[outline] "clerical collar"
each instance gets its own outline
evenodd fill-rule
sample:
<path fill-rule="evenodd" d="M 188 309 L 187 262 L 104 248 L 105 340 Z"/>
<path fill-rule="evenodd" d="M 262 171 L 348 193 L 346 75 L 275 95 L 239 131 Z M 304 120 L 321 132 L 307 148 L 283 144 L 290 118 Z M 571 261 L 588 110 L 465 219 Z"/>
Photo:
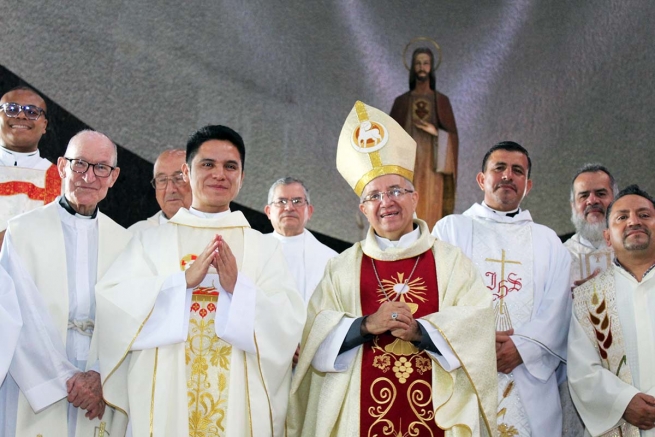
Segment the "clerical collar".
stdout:
<path fill-rule="evenodd" d="M 272 234 L 275 238 L 284 243 L 293 243 L 304 240 L 304 229 L 303 232 L 300 234 L 292 236 L 285 236 L 275 231 Z"/>
<path fill-rule="evenodd" d="M 614 261 L 613 261 L 615 265 L 623 270 L 637 280 L 637 282 L 641 282 L 638 278 L 621 264 L 617 258 L 614 258 Z M 654 268 L 655 270 L 655 264 L 652 265 L 652 266 L 647 269 L 644 273 L 642 277 L 642 281 Z"/>
<path fill-rule="evenodd" d="M 222 217 L 227 215 L 232 212 L 228 209 L 227 211 L 212 213 L 200 211 L 190 206 L 189 211 L 191 214 L 201 218 L 209 218 L 213 219 Z"/>
<path fill-rule="evenodd" d="M 392 241 L 383 237 L 381 237 L 374 233 L 375 238 L 378 245 L 381 250 L 385 250 L 390 247 L 407 248 L 418 240 L 420 236 L 420 230 L 418 226 L 414 225 L 415 227 L 412 231 L 404 235 L 397 241 Z"/>
<path fill-rule="evenodd" d="M 0 146 L 0 160 L 4 166 L 18 166 L 22 167 L 25 166 L 24 161 L 32 161 L 36 159 L 40 159 L 40 154 L 38 149 L 33 152 L 24 153 L 20 152 L 12 151 L 3 146 Z"/>
<path fill-rule="evenodd" d="M 97 205 L 92 215 L 88 216 L 77 213 L 69 203 L 65 196 L 58 196 L 58 202 L 61 207 L 70 214 L 76 217 L 86 219 L 95 219 L 99 209 Z"/>
<path fill-rule="evenodd" d="M 500 211 L 490 207 L 483 200 L 482 205 L 488 209 L 500 215 L 504 215 L 509 217 L 513 217 L 519 214 L 520 212 L 520 208 L 518 208 L 512 211 Z"/>

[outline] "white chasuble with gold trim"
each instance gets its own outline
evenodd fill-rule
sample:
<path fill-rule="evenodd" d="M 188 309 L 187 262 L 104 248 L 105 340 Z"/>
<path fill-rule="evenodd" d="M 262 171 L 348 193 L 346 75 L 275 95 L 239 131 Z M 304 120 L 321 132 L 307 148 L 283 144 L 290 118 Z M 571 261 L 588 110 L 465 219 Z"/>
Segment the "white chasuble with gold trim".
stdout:
<path fill-rule="evenodd" d="M 475 218 L 473 222 L 473 235 L 472 260 L 483 277 L 483 281 L 492 294 L 497 332 L 518 328 L 531 320 L 534 298 L 532 233 L 529 224 L 521 225 L 494 222 Z M 515 385 L 513 373 L 506 374 L 498 372 L 498 425 L 501 435 L 530 436 L 530 427 L 526 412 Z"/>

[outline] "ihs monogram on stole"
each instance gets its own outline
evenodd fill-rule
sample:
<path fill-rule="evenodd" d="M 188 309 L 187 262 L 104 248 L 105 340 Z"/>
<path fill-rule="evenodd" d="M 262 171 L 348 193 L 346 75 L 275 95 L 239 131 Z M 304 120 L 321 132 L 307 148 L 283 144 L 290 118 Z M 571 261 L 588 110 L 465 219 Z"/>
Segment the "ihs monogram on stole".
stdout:
<path fill-rule="evenodd" d="M 189 437 L 223 436 L 225 432 L 224 420 L 226 416 L 228 387 L 232 346 L 216 336 L 214 322 L 219 294 L 215 285 L 218 281 L 218 274 L 208 274 L 202 282 L 193 290 L 188 335 L 185 347 L 189 416 Z M 187 255 L 181 261 L 182 270 L 188 269 L 195 259 L 196 255 Z"/>
<path fill-rule="evenodd" d="M 419 435 L 442 436 L 444 432 L 436 426 L 432 401 L 432 360 L 425 351 L 420 351 L 410 342 L 399 339 L 387 332 L 375 337 L 372 343 L 364 347 L 362 359 L 361 408 L 360 435 L 370 436 L 377 435 Z M 392 262 L 375 261 L 383 290 L 378 284 L 372 268 L 371 259 L 365 256 L 362 262 L 361 290 L 363 314 L 373 314 L 386 300 L 403 302 L 407 304 L 415 319 L 438 311 L 438 293 L 433 253 L 429 251 L 418 260 L 414 258 Z M 406 282 L 416 261 L 416 270 L 421 276 L 412 277 Z"/>
<path fill-rule="evenodd" d="M 511 272 L 505 275 L 505 264 L 521 264 L 521 261 L 509 260 L 506 259 L 506 253 L 503 248 L 501 251 L 502 255 L 501 259 L 486 258 L 485 261 L 495 263 L 500 263 L 500 277 L 498 278 L 496 272 L 486 272 L 484 276 L 490 278 L 490 285 L 486 285 L 492 292 L 493 296 L 496 325 L 497 331 L 506 331 L 512 329 L 511 317 L 505 301 L 508 294 L 512 292 L 518 292 L 522 287 L 521 278 Z"/>

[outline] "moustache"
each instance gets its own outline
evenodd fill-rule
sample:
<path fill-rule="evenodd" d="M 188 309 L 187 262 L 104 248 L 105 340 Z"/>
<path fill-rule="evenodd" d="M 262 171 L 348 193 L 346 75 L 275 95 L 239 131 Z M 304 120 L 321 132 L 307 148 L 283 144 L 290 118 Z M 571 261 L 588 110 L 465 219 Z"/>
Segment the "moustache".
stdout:
<path fill-rule="evenodd" d="M 585 216 L 592 212 L 598 212 L 604 215 L 605 215 L 605 209 L 600 205 L 596 204 L 594 205 L 590 205 L 585 208 L 584 213 Z"/>
<path fill-rule="evenodd" d="M 643 231 L 649 238 L 651 235 L 651 231 L 647 228 L 641 225 L 635 225 L 630 227 L 623 232 L 623 237 L 627 239 L 628 234 L 634 231 L 638 230 Z"/>
<path fill-rule="evenodd" d="M 511 182 L 502 182 L 496 185 L 496 191 L 497 189 L 506 188 L 511 188 L 515 191 L 518 191 L 516 185 Z"/>

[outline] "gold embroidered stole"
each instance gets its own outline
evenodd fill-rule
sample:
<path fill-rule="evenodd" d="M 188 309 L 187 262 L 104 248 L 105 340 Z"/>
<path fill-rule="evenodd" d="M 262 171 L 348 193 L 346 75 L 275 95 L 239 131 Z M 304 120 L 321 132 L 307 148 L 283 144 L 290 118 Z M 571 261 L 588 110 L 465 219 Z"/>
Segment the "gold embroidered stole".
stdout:
<path fill-rule="evenodd" d="M 574 290 L 573 311 L 589 340 L 594 346 L 599 355 L 602 367 L 612 372 L 624 382 L 633 385 L 631 372 L 627 360 L 622 331 L 616 304 L 616 297 L 614 272 L 611 268 L 597 277 Z M 618 437 L 639 436 L 639 430 L 622 419 L 619 426 L 602 435 L 602 437 Z"/>
<path fill-rule="evenodd" d="M 232 346 L 218 337 L 215 332 L 215 319 L 219 296 L 219 279 L 214 268 L 210 267 L 208 275 L 193 291 L 190 313 L 188 336 L 185 347 L 189 416 L 189 437 L 224 436 L 227 413 Z M 181 270 L 187 270 L 216 233 L 216 229 L 208 229 L 180 226 L 178 230 L 181 259 L 180 264 Z M 231 232 L 224 235 L 239 264 L 242 258 L 243 246 L 243 234 L 239 232 Z"/>

